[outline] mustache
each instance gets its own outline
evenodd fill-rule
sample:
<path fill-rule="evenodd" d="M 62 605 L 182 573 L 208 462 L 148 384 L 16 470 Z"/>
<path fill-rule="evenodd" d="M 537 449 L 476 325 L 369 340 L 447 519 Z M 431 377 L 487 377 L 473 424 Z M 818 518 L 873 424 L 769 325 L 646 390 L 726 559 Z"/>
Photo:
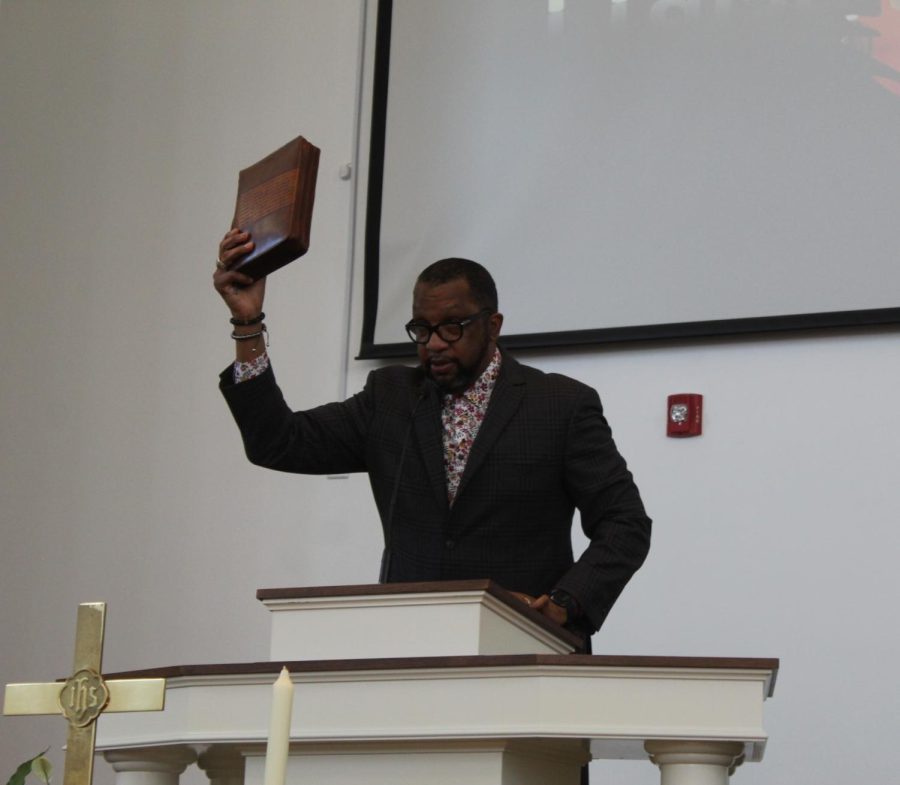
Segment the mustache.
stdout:
<path fill-rule="evenodd" d="M 428 356 L 425 360 L 426 367 L 430 368 L 434 362 L 443 363 L 450 363 L 459 365 L 459 361 L 457 359 L 444 355 L 435 355 L 431 356 Z"/>

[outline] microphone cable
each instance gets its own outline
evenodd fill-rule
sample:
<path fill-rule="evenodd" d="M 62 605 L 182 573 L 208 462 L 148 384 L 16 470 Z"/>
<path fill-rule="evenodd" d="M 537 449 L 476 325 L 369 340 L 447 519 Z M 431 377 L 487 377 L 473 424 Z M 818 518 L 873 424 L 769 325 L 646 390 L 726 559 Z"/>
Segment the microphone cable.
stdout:
<path fill-rule="evenodd" d="M 378 582 L 383 584 L 389 582 L 392 554 L 391 548 L 393 539 L 394 515 L 396 503 L 402 476 L 402 472 L 410 440 L 415 415 L 419 405 L 428 393 L 428 380 L 426 379 L 423 383 L 415 403 L 412 408 L 403 441 L 396 478 L 392 490 L 385 529 L 385 546 L 383 552 Z"/>

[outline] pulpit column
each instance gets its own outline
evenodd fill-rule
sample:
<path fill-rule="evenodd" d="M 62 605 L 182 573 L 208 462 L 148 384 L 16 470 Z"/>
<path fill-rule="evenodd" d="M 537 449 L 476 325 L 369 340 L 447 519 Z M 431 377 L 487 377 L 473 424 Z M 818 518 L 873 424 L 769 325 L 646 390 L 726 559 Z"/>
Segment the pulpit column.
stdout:
<path fill-rule="evenodd" d="M 178 785 L 179 778 L 189 764 L 196 760 L 196 753 L 191 747 L 184 745 L 166 747 L 139 748 L 112 750 L 104 752 L 104 756 L 116 773 L 115 780 L 117 785 Z"/>
<path fill-rule="evenodd" d="M 244 785 L 245 757 L 235 747 L 228 745 L 214 745 L 200 755 L 197 762 L 199 767 L 206 772 L 211 785 Z"/>
<path fill-rule="evenodd" d="M 645 749 L 648 753 L 652 762 L 659 766 L 661 773 L 661 785 L 728 785 L 730 775 L 743 760 L 743 744 L 739 742 L 716 742 L 668 740 L 645 741 Z"/>

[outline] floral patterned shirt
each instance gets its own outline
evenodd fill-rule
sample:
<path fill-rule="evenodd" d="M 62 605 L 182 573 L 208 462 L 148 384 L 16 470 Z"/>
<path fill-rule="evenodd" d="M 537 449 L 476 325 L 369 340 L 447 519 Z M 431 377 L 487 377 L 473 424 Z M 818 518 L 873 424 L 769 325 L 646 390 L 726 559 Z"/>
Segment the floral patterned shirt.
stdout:
<path fill-rule="evenodd" d="M 447 483 L 448 499 L 452 507 L 471 448 L 486 414 L 487 408 L 500 371 L 501 357 L 499 350 L 495 349 L 494 355 L 485 370 L 472 386 L 460 394 L 449 393 L 444 395 L 442 401 L 442 414 L 444 461 Z"/>
<path fill-rule="evenodd" d="M 269 361 L 267 353 L 264 353 L 247 362 L 235 361 L 234 366 L 234 381 L 236 384 L 251 379 L 264 373 L 269 368 Z"/>

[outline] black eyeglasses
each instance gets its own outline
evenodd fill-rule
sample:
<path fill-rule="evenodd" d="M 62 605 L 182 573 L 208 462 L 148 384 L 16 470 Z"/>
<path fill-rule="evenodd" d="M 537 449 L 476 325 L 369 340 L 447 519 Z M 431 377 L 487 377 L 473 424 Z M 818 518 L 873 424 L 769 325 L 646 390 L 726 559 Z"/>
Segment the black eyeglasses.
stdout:
<path fill-rule="evenodd" d="M 484 308 L 477 313 L 462 319 L 447 320 L 434 325 L 420 321 L 412 320 L 404 326 L 411 340 L 418 344 L 427 344 L 433 333 L 437 333 L 438 337 L 446 343 L 452 343 L 460 340 L 463 336 L 464 328 L 471 323 L 485 315 L 492 314 L 492 309 Z"/>

